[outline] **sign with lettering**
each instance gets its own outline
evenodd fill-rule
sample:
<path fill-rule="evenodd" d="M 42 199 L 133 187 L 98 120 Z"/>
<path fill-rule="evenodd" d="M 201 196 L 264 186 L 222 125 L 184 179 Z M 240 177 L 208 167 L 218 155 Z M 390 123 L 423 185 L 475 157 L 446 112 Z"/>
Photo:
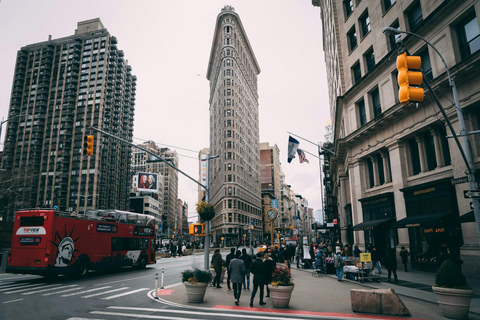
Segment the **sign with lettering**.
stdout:
<path fill-rule="evenodd" d="M 373 261 L 371 259 L 371 253 L 360 253 L 360 261 L 363 262 L 369 262 Z"/>

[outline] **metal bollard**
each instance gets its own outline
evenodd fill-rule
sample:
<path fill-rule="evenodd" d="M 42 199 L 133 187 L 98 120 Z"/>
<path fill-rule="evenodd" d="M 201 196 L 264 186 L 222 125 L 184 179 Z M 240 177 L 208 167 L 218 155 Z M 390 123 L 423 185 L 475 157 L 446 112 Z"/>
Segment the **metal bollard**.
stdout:
<path fill-rule="evenodd" d="M 164 268 L 162 268 L 161 281 L 161 289 L 164 289 Z"/>
<path fill-rule="evenodd" d="M 158 273 L 155 273 L 155 294 L 154 299 L 158 299 Z"/>

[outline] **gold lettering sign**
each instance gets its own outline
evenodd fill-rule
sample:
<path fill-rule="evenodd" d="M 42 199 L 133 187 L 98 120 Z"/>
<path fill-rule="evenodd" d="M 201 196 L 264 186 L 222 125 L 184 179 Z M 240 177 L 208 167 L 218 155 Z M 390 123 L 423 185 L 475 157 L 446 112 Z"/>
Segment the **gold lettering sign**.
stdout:
<path fill-rule="evenodd" d="M 445 228 L 436 228 L 435 231 L 436 232 L 438 233 L 445 232 Z"/>
<path fill-rule="evenodd" d="M 435 187 L 430 187 L 432 188 L 429 188 L 421 190 L 415 191 L 413 194 L 414 196 L 417 195 L 433 192 L 435 191 Z"/>
<path fill-rule="evenodd" d="M 433 228 L 429 228 L 431 229 L 424 229 L 424 233 L 433 233 L 434 232 Z"/>

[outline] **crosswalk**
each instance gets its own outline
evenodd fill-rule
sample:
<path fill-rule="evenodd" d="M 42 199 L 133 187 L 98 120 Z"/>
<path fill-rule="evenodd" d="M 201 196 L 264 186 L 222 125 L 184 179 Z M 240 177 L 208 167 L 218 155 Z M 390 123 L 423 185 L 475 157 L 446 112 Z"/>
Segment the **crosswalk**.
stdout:
<path fill-rule="evenodd" d="M 0 295 L 8 295 L 20 298 L 33 295 L 44 296 L 53 296 L 65 298 L 72 297 L 78 297 L 84 299 L 92 298 L 94 297 L 98 299 L 109 300 L 126 296 L 144 291 L 151 290 L 151 288 L 131 288 L 126 286 L 116 287 L 109 285 L 102 286 L 94 288 L 90 287 L 86 288 L 87 287 L 77 284 L 66 284 L 58 283 L 54 284 L 42 283 L 34 283 L 26 282 L 22 283 L 10 282 L 0 282 Z M 9 300 L 8 302 L 15 301 L 13 300 Z"/>

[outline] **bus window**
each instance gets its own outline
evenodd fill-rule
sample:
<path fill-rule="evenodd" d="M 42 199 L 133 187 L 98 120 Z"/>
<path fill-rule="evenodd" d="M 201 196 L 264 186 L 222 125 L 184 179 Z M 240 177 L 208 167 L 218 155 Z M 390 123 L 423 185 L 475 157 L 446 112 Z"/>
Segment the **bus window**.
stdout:
<path fill-rule="evenodd" d="M 21 217 L 20 220 L 20 225 L 21 227 L 26 226 L 43 226 L 45 220 L 43 216 L 32 216 L 30 217 Z"/>
<path fill-rule="evenodd" d="M 147 250 L 148 248 L 148 239 L 145 239 L 143 238 L 138 240 L 140 240 L 140 245 L 138 249 L 143 250 Z"/>
<path fill-rule="evenodd" d="M 123 239 L 121 238 L 112 238 L 112 251 L 122 251 L 123 247 Z"/>
<path fill-rule="evenodd" d="M 117 213 L 117 217 L 118 221 L 122 223 L 126 223 L 127 219 L 127 217 L 126 213 Z"/>
<path fill-rule="evenodd" d="M 134 214 L 128 214 L 127 218 L 127 222 L 131 224 L 136 224 L 137 218 L 138 217 Z"/>
<path fill-rule="evenodd" d="M 146 217 L 145 215 L 138 215 L 138 224 L 141 225 L 145 225 L 147 224 Z"/>

